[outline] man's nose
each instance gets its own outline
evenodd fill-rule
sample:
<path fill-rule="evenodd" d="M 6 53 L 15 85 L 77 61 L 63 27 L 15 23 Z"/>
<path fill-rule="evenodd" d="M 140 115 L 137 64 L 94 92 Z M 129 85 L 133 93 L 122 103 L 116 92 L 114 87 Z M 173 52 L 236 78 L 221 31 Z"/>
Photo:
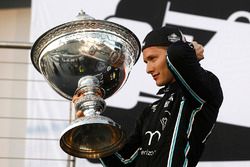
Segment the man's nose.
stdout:
<path fill-rule="evenodd" d="M 153 70 L 152 65 L 151 66 L 149 62 L 146 66 L 146 71 L 148 74 L 152 73 Z"/>

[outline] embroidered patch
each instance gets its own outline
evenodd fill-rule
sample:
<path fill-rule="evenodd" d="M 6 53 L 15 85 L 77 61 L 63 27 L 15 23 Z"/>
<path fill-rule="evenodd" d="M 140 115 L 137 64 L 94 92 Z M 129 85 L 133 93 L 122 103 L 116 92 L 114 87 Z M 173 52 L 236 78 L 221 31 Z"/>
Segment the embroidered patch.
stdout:
<path fill-rule="evenodd" d="M 172 33 L 172 34 L 168 36 L 168 40 L 173 43 L 181 40 L 179 36 L 174 33 Z"/>

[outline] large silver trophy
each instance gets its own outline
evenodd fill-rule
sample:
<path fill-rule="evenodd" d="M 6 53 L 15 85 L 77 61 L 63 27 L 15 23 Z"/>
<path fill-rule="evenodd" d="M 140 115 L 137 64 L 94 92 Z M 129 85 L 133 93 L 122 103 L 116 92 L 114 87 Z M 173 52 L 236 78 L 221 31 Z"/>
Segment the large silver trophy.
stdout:
<path fill-rule="evenodd" d="M 96 20 L 83 12 L 78 17 L 80 19 L 57 26 L 46 32 L 36 40 L 31 50 L 31 59 L 34 66 L 45 78 L 51 87 L 59 94 L 68 100 L 72 100 L 73 97 L 77 97 L 75 104 L 75 110 L 83 112 L 84 117 L 76 118 L 62 133 L 60 140 L 60 146 L 65 152 L 73 156 L 83 158 L 97 158 L 109 155 L 120 149 L 124 144 L 126 136 L 125 132 L 121 129 L 120 125 L 109 118 L 101 115 L 105 108 L 105 99 L 111 96 L 123 86 L 127 79 L 132 68 L 139 58 L 140 52 L 140 43 L 137 37 L 128 29 L 118 24 L 102 20 Z"/>

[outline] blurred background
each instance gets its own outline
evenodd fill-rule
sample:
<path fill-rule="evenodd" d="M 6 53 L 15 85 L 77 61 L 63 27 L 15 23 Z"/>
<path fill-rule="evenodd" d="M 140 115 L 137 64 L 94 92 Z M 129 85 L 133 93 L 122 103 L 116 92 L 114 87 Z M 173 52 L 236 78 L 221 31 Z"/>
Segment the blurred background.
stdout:
<path fill-rule="evenodd" d="M 60 134 L 74 118 L 74 111 L 70 102 L 59 95 L 51 88 L 40 73 L 36 71 L 30 60 L 30 48 L 37 38 L 48 30 L 60 24 L 74 20 L 79 12 L 83 10 L 88 14 L 96 18 L 114 22 L 121 24 L 132 30 L 141 41 L 147 33 L 153 29 L 167 24 L 180 27 L 183 33 L 189 41 L 196 40 L 205 46 L 205 59 L 201 62 L 203 67 L 214 72 L 219 77 L 224 93 L 224 101 L 219 114 L 217 124 L 208 141 L 207 146 L 198 167 L 250 167 L 250 161 L 250 105 L 248 101 L 250 78 L 250 52 L 249 48 L 250 28 L 250 2 L 246 0 L 230 1 L 223 0 L 219 1 L 212 0 L 206 1 L 191 0 L 187 1 L 175 0 L 170 1 L 166 0 L 112 0 L 107 1 L 99 0 L 73 0 L 69 1 L 63 0 L 1 0 L 0 5 L 0 124 L 0 167 L 7 167 L 55 167 L 73 167 L 77 166 L 96 167 L 101 167 L 98 161 L 71 157 L 62 151 L 58 142 Z M 120 124 L 128 134 L 132 131 L 136 119 L 145 106 L 159 98 L 155 94 L 158 89 L 146 74 L 144 64 L 140 58 L 132 70 L 127 82 L 115 95 L 106 100 L 108 106 L 104 113 Z M 144 84 L 134 84 L 140 82 Z"/>

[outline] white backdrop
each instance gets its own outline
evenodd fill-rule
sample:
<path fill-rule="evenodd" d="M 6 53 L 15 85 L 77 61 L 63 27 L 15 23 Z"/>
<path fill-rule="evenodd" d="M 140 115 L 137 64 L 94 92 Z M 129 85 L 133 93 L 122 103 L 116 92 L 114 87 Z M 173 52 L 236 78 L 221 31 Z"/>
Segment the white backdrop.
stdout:
<path fill-rule="evenodd" d="M 250 51 L 249 46 L 250 28 L 250 24 L 237 22 L 235 20 L 240 17 L 244 17 L 250 21 L 250 13 L 240 10 L 230 15 L 226 20 L 194 15 L 170 10 L 171 3 L 169 2 L 166 7 L 166 10 L 163 25 L 167 23 L 177 25 L 189 27 L 195 27 L 199 29 L 213 31 L 217 32 L 205 47 L 205 60 L 202 61 L 202 65 L 209 70 L 211 70 L 219 77 L 224 93 L 224 101 L 219 114 L 218 121 L 222 122 L 246 127 L 250 127 L 249 114 L 250 103 L 248 101 L 250 78 Z M 31 42 L 33 42 L 44 32 L 53 27 L 66 22 L 74 20 L 79 11 L 83 10 L 88 14 L 98 19 L 104 19 L 114 14 L 119 0 L 73 0 L 69 1 L 63 0 L 32 0 Z M 158 90 L 154 83 L 146 73 L 144 64 L 140 57 L 138 62 L 134 67 L 127 82 L 121 90 L 106 101 L 108 106 L 117 106 L 128 109 L 134 107 L 138 101 L 151 102 L 155 99 L 148 99 L 139 97 L 139 92 L 141 91 L 153 94 Z M 42 113 L 47 114 L 51 117 L 56 114 L 66 118 L 65 112 L 69 109 L 69 103 L 57 94 L 44 82 L 41 84 L 34 83 L 29 85 L 29 97 L 40 98 L 44 97 L 60 101 L 60 105 L 53 106 L 44 101 L 38 104 L 29 103 L 29 114 L 33 114 L 32 110 L 42 110 Z M 142 42 L 143 37 L 153 28 L 147 23 L 133 20 L 112 17 L 107 20 L 121 24 L 127 27 L 135 33 Z M 250 165 L 250 162 L 205 162 L 199 163 L 199 167 L 226 167 L 230 166 L 245 167 Z M 56 130 L 51 123 L 50 135 L 55 138 L 59 136 L 58 132 L 67 126 L 65 123 L 60 125 Z M 32 66 L 29 71 L 29 78 L 37 80 L 43 80 L 41 76 Z M 101 165 L 94 165 L 83 159 L 77 159 L 76 166 L 87 166 L 92 167 Z M 53 155 L 64 159 L 67 155 L 61 151 L 58 144 L 58 148 L 52 149 Z M 34 148 L 31 145 L 27 150 L 28 155 L 34 154 Z M 40 150 L 41 154 L 48 154 L 46 151 L 42 153 L 43 149 L 37 147 L 35 150 Z M 193 37 L 186 34 L 190 41 Z M 142 81 L 144 84 L 134 84 Z M 28 136 L 33 135 L 31 130 Z M 31 163 L 26 166 L 33 166 Z M 55 112 L 45 112 L 53 110 Z M 36 133 L 42 133 L 37 130 Z M 125 100 L 129 97 L 130 100 Z M 32 93 L 36 91 L 35 95 Z"/>

